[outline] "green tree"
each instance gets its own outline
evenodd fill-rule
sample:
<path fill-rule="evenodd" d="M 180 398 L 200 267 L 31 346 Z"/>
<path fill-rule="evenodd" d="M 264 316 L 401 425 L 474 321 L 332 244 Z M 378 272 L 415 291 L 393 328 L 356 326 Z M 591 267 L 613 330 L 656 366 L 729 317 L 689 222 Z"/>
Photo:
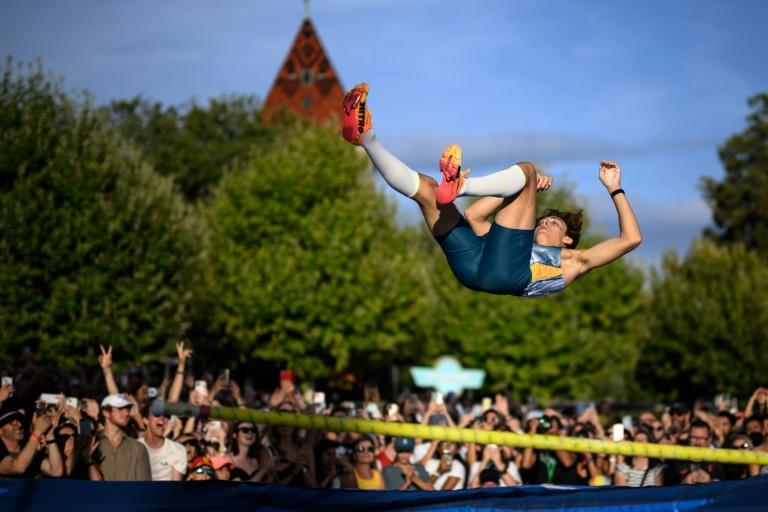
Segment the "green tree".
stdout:
<path fill-rule="evenodd" d="M 707 177 L 702 180 L 703 195 L 712 209 L 716 227 L 707 231 L 707 236 L 718 241 L 728 243 L 743 243 L 747 249 L 757 249 L 764 257 L 768 252 L 768 94 L 759 94 L 749 99 L 749 105 L 755 110 L 748 117 L 748 125 L 743 132 L 732 136 L 719 150 L 719 155 L 725 169 L 725 177 L 720 181 Z"/>
<path fill-rule="evenodd" d="M 768 292 L 764 284 L 768 281 L 768 268 L 754 252 L 747 251 L 740 245 L 719 247 L 708 241 L 695 242 L 682 261 L 674 251 L 665 255 L 660 272 L 654 272 L 651 281 L 651 297 L 645 317 L 646 331 L 642 354 L 637 367 L 639 384 L 662 398 L 691 400 L 727 391 L 745 397 L 764 382 L 765 367 L 768 362 Z"/>
<path fill-rule="evenodd" d="M 7 357 L 26 347 L 46 355 L 65 367 L 93 352 L 98 343 L 113 344 L 118 352 L 137 362 L 153 358 L 186 329 L 190 299 L 189 288 L 198 272 L 197 259 L 200 252 L 200 229 L 181 197 L 173 192 L 171 180 L 160 177 L 140 161 L 123 139 L 110 130 L 108 120 L 93 108 L 90 98 L 74 98 L 62 91 L 62 82 L 45 73 L 40 62 L 26 70 L 7 59 L 2 74 L 0 97 L 0 173 L 2 177 L 0 205 L 0 352 Z"/>
<path fill-rule="evenodd" d="M 127 139 L 131 140 L 141 149 L 141 153 L 159 174 L 172 177 L 178 189 L 191 201 L 208 198 L 226 171 L 243 164 L 261 147 L 272 142 L 273 127 L 260 122 L 258 102 L 254 96 L 234 95 L 209 100 L 207 106 L 200 105 L 193 101 L 180 107 L 164 107 L 160 102 L 152 102 L 139 96 L 129 100 L 113 101 L 107 109 L 113 124 Z"/>
<path fill-rule="evenodd" d="M 359 374 L 377 367 L 388 368 L 393 359 L 419 360 L 421 348 L 414 343 L 414 333 L 422 332 L 427 317 L 420 264 L 409 250 L 409 237 L 395 226 L 394 209 L 375 188 L 370 173 L 363 173 L 366 161 L 335 132 L 297 122 L 280 133 L 280 142 L 254 158 L 242 171 L 227 174 L 205 215 L 211 230 L 209 285 L 213 325 L 223 333 L 214 350 L 220 357 L 237 358 L 241 365 L 264 361 L 292 366 L 305 377 L 324 378 L 342 372 L 353 371 Z"/>

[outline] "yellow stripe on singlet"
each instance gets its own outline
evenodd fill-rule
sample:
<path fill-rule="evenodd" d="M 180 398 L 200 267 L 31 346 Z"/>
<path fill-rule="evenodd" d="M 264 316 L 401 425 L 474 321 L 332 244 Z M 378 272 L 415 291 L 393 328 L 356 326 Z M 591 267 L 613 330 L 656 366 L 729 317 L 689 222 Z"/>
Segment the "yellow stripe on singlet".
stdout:
<path fill-rule="evenodd" d="M 544 279 L 553 278 L 562 276 L 562 269 L 559 267 L 550 266 L 539 262 L 535 262 L 530 265 L 532 275 L 531 280 L 533 282 L 538 281 Z"/>

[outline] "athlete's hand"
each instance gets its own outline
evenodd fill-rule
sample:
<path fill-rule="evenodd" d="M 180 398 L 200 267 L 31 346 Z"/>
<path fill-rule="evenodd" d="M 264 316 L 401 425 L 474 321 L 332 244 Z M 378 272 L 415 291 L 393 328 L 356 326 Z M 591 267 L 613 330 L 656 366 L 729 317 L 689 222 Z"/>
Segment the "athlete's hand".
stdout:
<path fill-rule="evenodd" d="M 602 184 L 605 186 L 609 193 L 621 188 L 620 180 L 621 178 L 621 171 L 619 166 L 616 162 L 608 160 L 602 160 L 600 164 L 599 173 L 599 178 Z"/>
<path fill-rule="evenodd" d="M 541 174 L 537 172 L 536 174 L 537 182 L 537 192 L 542 192 L 548 190 L 551 186 L 553 181 L 552 177 Z"/>

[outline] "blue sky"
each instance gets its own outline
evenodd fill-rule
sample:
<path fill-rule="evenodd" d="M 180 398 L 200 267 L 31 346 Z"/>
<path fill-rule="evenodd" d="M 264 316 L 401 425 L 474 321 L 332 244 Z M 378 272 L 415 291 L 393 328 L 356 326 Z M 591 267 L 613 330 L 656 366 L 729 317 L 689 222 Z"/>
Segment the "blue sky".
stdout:
<path fill-rule="evenodd" d="M 315 0 L 310 3 L 311 16 L 345 88 L 368 80 L 376 130 L 384 144 L 415 169 L 436 174 L 436 160 L 446 143 L 461 143 L 466 165 L 479 175 L 524 159 L 536 161 L 558 180 L 572 184 L 607 235 L 618 231 L 612 205 L 597 179 L 597 162 L 606 157 L 622 164 L 623 182 L 642 225 L 646 241 L 635 254 L 646 263 L 657 261 L 664 249 L 673 248 L 683 252 L 711 218 L 697 186 L 702 175 L 722 176 L 716 147 L 745 126 L 748 96 L 768 91 L 768 40 L 763 36 L 768 1 L 660 0 L 633 1 L 517 0 L 493 1 Z M 194 0 L 68 1 L 5 0 L 0 8 L 0 52 L 23 61 L 41 57 L 47 67 L 64 76 L 68 87 L 92 91 L 100 103 L 141 94 L 169 105 L 231 93 L 266 95 L 301 22 L 304 10 L 301 0 L 201 1 Z M 400 200 L 401 217 L 417 220 L 416 207 Z"/>

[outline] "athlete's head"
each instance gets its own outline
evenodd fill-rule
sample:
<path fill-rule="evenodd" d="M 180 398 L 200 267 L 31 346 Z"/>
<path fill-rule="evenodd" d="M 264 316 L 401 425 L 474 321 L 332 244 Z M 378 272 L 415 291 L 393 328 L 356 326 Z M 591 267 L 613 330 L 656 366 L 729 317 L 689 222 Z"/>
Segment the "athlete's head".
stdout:
<path fill-rule="evenodd" d="M 552 246 L 559 246 L 569 248 L 575 248 L 580 240 L 583 218 L 583 211 L 579 210 L 575 212 L 566 212 L 555 209 L 548 209 L 541 214 L 537 219 L 534 239 L 537 244 Z"/>

